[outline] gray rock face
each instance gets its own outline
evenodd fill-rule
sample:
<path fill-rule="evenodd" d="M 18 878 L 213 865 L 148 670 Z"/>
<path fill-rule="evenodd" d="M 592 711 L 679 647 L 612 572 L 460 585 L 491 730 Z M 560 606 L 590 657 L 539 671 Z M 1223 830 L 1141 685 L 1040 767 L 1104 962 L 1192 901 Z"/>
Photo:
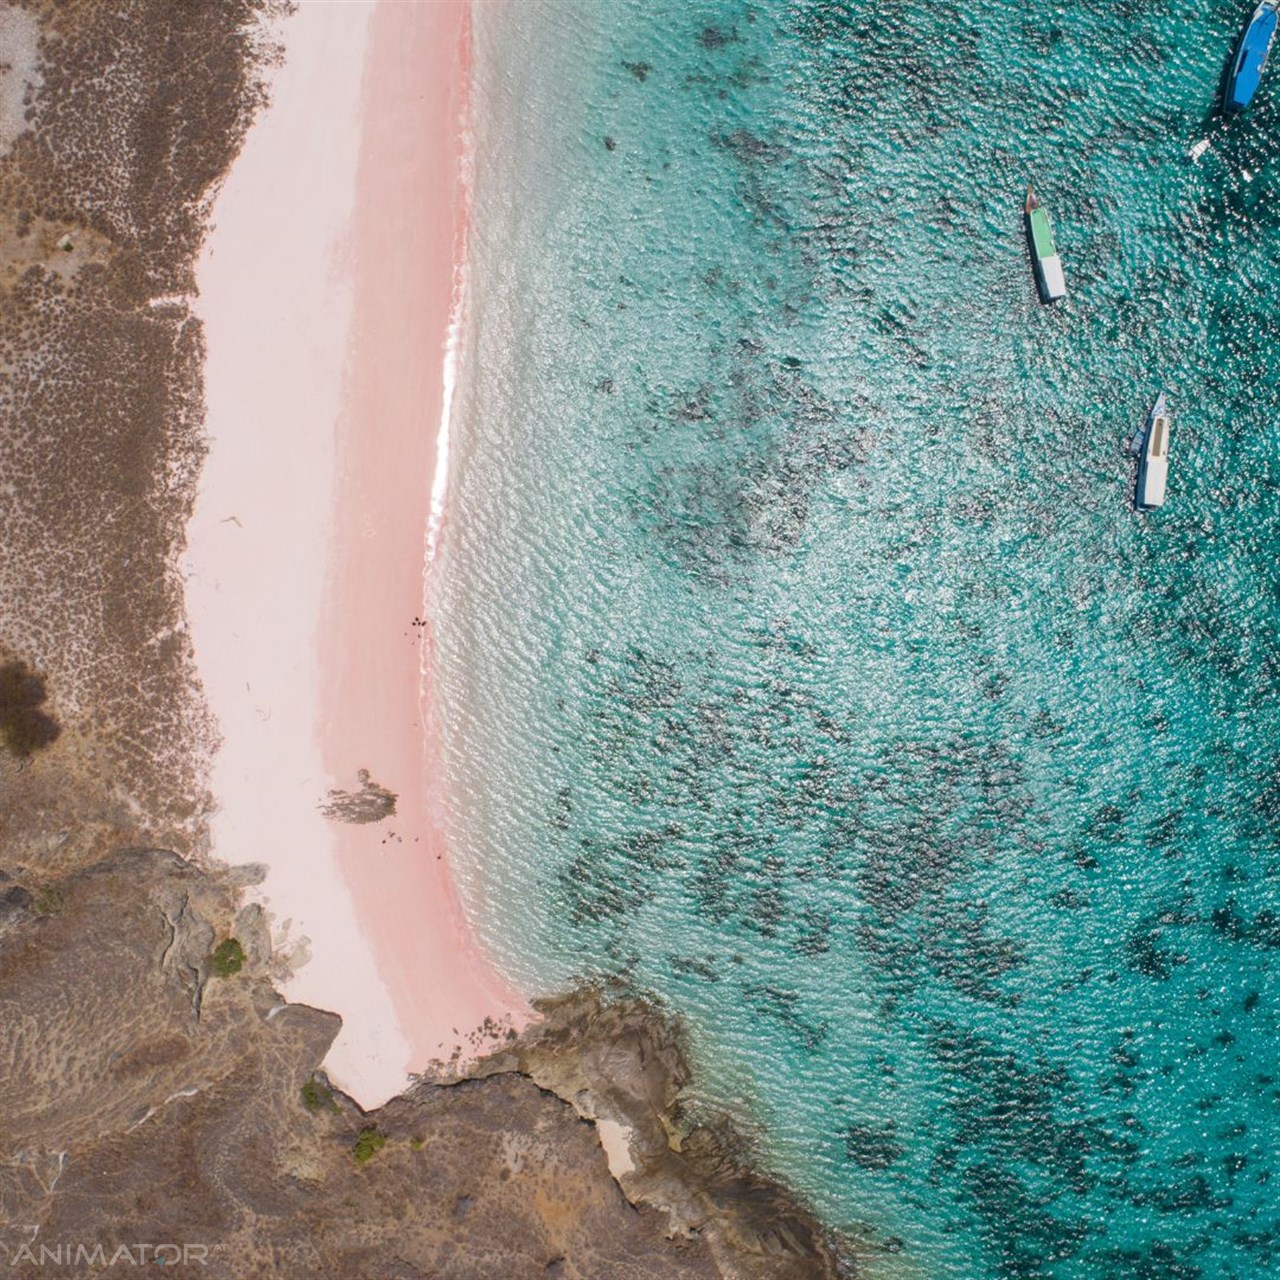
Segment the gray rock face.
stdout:
<path fill-rule="evenodd" d="M 8 925 L 19 922 L 31 913 L 35 901 L 34 897 L 28 890 L 16 885 L 0 888 L 0 931 L 4 930 Z"/>
<path fill-rule="evenodd" d="M 587 989 L 538 1006 L 543 1019 L 511 1046 L 471 1070 L 473 1076 L 514 1068 L 570 1103 L 580 1115 L 620 1134 L 630 1166 L 617 1179 L 630 1200 L 662 1211 L 673 1236 L 706 1240 L 722 1274 L 796 1280 L 854 1274 L 853 1259 L 840 1260 L 837 1245 L 820 1224 L 788 1191 L 753 1171 L 749 1146 L 722 1117 L 708 1124 L 686 1113 L 680 1096 L 691 1075 L 682 1029 L 651 1004 L 617 993 Z"/>

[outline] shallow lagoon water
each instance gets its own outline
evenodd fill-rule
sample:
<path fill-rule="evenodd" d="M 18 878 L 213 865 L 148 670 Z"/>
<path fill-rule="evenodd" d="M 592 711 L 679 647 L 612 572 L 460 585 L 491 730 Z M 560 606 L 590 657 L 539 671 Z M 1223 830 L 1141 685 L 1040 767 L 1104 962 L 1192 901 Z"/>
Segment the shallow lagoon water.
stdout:
<path fill-rule="evenodd" d="M 479 7 L 472 303 L 441 585 L 440 665 L 461 872 L 482 932 L 510 972 L 535 993 L 584 977 L 621 976 L 689 1019 L 706 1103 L 729 1107 L 825 1216 L 884 1252 L 888 1273 L 944 1278 L 1256 1278 L 1280 1267 L 1280 1213 L 1271 1177 L 1279 1126 L 1280 476 L 1276 414 L 1277 84 L 1228 129 L 1208 118 L 1243 12 L 1235 4 L 1093 3 L 1033 11 L 999 0 L 936 4 L 532 1 Z M 1126 443 L 1162 385 L 1175 411 L 1168 505 L 1137 515 Z M 1037 305 L 1019 215 L 1029 177 L 1052 212 L 1072 294 L 1054 310 Z"/>

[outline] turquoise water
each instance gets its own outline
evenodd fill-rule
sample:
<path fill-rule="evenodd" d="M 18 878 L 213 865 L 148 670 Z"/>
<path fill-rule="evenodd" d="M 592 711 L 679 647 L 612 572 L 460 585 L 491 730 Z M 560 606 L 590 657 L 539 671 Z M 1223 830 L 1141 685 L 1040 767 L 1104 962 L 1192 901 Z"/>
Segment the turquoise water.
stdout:
<path fill-rule="evenodd" d="M 471 323 L 441 582 L 441 675 L 465 889 L 490 944 L 529 990 L 550 992 L 577 978 L 620 975 L 689 1018 L 706 1102 L 731 1109 L 827 1219 L 862 1236 L 892 1276 L 1246 1280 L 1280 1272 L 1280 1210 L 1271 1177 L 1280 1122 L 1280 698 L 1280 477 L 1277 402 L 1280 80 L 1229 130 L 1208 119 L 1243 7 L 1148 0 L 1029 8 L 1004 0 L 914 6 L 881 0 L 630 0 L 569 4 L 481 5 L 477 19 L 477 156 Z M 1168 505 L 1135 515 L 1126 443 L 1161 385 L 1176 411 Z M 1036 304 L 1019 214 L 1029 176 L 1053 214 L 1072 296 L 1053 311 Z"/>

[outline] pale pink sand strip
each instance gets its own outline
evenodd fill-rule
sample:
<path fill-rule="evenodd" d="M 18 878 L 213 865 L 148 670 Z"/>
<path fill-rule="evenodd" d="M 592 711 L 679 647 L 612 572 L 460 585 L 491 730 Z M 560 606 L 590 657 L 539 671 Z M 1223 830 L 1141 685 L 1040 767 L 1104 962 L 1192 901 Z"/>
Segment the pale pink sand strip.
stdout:
<path fill-rule="evenodd" d="M 424 603 L 424 571 L 438 439 L 447 428 L 446 373 L 451 323 L 459 306 L 466 220 L 462 146 L 470 35 L 468 0 L 411 4 L 379 0 L 371 21 L 354 237 L 355 319 L 347 408 L 340 433 L 334 568 L 322 645 L 325 761 L 349 789 L 362 767 L 399 796 L 397 815 L 385 824 L 341 827 L 337 852 L 417 1064 L 486 1047 L 496 1032 L 525 1019 L 524 1005 L 474 946 L 450 873 L 442 815 L 440 737 L 433 715 L 430 621 Z M 492 1032 L 478 1040 L 474 1032 L 488 1019 Z"/>
<path fill-rule="evenodd" d="M 272 82 L 272 105 L 255 124 L 215 206 L 215 225 L 199 266 L 199 307 L 207 338 L 206 403 L 212 446 L 189 534 L 187 608 L 201 676 L 225 738 L 212 781 L 219 804 L 211 825 L 215 853 L 234 862 L 261 861 L 271 867 L 262 892 L 284 935 L 309 941 L 310 959 L 286 986 L 288 996 L 340 1012 L 345 1024 L 326 1064 L 336 1080 L 369 1107 L 402 1088 L 407 1073 L 448 1052 L 485 1018 L 524 1017 L 523 1003 L 494 976 L 471 940 L 448 874 L 439 813 L 437 743 L 421 684 L 429 638 L 412 621 L 422 611 L 424 541 L 429 515 L 435 433 L 441 421 L 445 340 L 454 288 L 453 247 L 460 242 L 457 123 L 465 77 L 465 4 L 307 3 L 282 26 L 287 58 Z M 323 818 L 318 807 L 330 786 L 354 787 L 360 767 L 400 794 L 400 813 L 388 822 L 352 828 Z"/>

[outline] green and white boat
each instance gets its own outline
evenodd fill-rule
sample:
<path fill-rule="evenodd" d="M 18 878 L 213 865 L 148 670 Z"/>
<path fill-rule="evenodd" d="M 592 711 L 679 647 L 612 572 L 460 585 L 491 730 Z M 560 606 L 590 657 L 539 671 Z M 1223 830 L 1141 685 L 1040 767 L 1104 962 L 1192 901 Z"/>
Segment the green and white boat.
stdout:
<path fill-rule="evenodd" d="M 1029 245 L 1034 263 L 1037 283 L 1042 301 L 1049 304 L 1066 296 L 1066 286 L 1061 260 L 1058 254 L 1048 213 L 1041 205 L 1029 183 L 1025 207 L 1025 220 Z"/>

